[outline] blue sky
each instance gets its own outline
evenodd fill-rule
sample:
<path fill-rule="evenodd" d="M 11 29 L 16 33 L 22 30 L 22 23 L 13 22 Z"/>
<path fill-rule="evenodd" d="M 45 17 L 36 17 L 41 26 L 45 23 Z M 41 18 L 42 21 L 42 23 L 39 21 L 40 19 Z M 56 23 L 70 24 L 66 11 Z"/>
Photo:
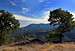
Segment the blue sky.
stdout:
<path fill-rule="evenodd" d="M 21 15 L 22 16 L 30 19 L 31 18 L 35 18 L 35 19 L 44 17 L 43 18 L 46 16 L 48 17 L 47 14 L 48 16 L 47 12 L 49 12 L 51 10 L 58 8 L 63 8 L 65 10 L 69 10 L 71 12 L 75 12 L 75 0 L 0 0 L 0 9 L 2 9 L 10 12 L 16 15 Z M 44 15 L 45 14 L 47 15 Z"/>
<path fill-rule="evenodd" d="M 75 12 L 75 6 L 74 8 L 75 4 L 75 0 L 0 0 L 0 9 L 3 9 L 8 11 L 12 13 L 18 14 L 31 17 L 35 17 L 36 18 L 42 16 L 45 11 L 51 10 L 57 8 L 61 8 Z"/>

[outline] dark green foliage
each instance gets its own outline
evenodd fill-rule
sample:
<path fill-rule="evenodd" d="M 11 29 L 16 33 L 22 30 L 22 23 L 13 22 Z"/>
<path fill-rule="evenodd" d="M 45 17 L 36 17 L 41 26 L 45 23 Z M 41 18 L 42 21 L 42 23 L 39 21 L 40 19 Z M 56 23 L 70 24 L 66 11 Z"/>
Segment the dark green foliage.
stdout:
<path fill-rule="evenodd" d="M 70 12 L 63 10 L 60 8 L 58 9 L 56 9 L 52 11 L 50 11 L 50 15 L 48 21 L 50 21 L 50 24 L 54 24 L 55 27 L 55 23 L 59 25 L 59 27 L 55 30 L 53 31 L 58 32 L 55 34 L 59 33 L 60 37 L 61 38 L 59 38 L 61 43 L 62 39 L 63 35 L 61 35 L 65 32 L 69 31 L 73 28 L 75 27 L 75 21 L 72 20 L 74 19 L 72 14 Z"/>
<path fill-rule="evenodd" d="M 23 33 L 25 34 L 21 33 L 23 34 L 19 34 L 15 36 L 14 37 L 14 41 L 27 41 L 32 40 L 36 38 L 36 36 L 30 33 Z"/>
<path fill-rule="evenodd" d="M 18 20 L 16 20 L 14 16 L 10 13 L 3 10 L 0 10 L 0 44 L 4 43 L 6 39 L 5 37 L 20 27 L 18 26 L 20 25 Z"/>
<path fill-rule="evenodd" d="M 49 32 L 49 33 L 46 37 L 47 41 L 51 42 L 55 41 L 59 41 L 60 36 L 59 33 L 55 32 L 51 32 L 53 31 Z"/>

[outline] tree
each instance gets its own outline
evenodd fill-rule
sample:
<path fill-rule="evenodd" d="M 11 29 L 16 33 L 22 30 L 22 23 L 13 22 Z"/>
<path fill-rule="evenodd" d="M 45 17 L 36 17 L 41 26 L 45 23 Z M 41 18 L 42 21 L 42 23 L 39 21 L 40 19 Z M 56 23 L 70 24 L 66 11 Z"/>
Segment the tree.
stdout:
<path fill-rule="evenodd" d="M 56 28 L 58 29 L 55 29 L 55 32 L 59 32 L 60 38 L 59 37 L 61 43 L 62 41 L 63 33 L 71 30 L 75 25 L 75 21 L 72 20 L 74 19 L 72 14 L 70 12 L 60 9 L 62 8 L 57 8 L 59 9 L 56 9 L 52 11 L 50 11 L 50 15 L 48 21 L 50 22 L 50 26 L 52 24 L 54 24 L 54 26 L 57 24 L 60 26 Z"/>
<path fill-rule="evenodd" d="M 15 17 L 10 13 L 6 11 L 2 10 L 0 10 L 0 44 L 4 43 L 5 39 L 6 39 L 5 36 L 9 34 L 18 29 L 20 24 L 19 25 L 19 21 L 15 19 Z"/>
<path fill-rule="evenodd" d="M 59 33 L 60 32 L 50 31 L 46 36 L 46 40 L 49 42 L 58 43 L 59 41 L 59 36 L 60 38 Z"/>

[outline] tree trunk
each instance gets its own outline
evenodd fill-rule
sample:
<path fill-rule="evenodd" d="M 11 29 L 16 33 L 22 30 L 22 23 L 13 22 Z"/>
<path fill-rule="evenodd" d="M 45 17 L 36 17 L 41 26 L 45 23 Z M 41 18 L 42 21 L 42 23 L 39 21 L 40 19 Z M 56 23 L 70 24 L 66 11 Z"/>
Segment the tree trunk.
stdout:
<path fill-rule="evenodd" d="M 61 33 L 60 35 L 59 42 L 62 43 L 63 41 L 63 34 Z"/>

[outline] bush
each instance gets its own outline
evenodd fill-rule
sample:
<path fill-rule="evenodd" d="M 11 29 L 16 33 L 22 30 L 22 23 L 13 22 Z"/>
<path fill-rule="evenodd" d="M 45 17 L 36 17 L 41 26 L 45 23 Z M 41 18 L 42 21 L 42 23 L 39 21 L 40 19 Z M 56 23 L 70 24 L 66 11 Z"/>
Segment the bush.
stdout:
<path fill-rule="evenodd" d="M 49 35 L 48 33 L 46 37 L 47 41 L 52 42 L 56 42 L 60 41 L 60 33 L 53 31 L 51 32 L 49 32 Z"/>

